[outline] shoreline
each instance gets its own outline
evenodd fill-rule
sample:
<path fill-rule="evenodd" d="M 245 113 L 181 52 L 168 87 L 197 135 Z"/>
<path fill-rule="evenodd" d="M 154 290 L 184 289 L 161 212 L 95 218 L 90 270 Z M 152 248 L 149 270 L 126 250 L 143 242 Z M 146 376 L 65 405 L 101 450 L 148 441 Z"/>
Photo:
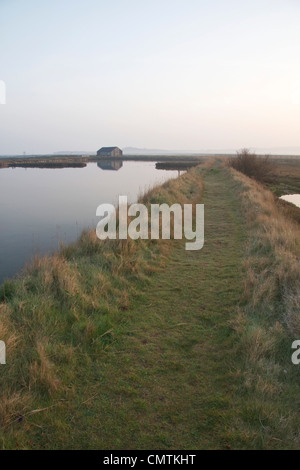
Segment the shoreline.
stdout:
<path fill-rule="evenodd" d="M 23 167 L 21 166 L 32 167 L 37 166 L 41 167 L 49 165 L 77 165 L 105 161 L 130 161 L 153 162 L 197 162 L 201 163 L 204 159 L 211 158 L 211 155 L 204 155 L 178 156 L 180 155 L 172 156 L 152 156 L 144 155 L 140 156 L 136 155 L 132 156 L 127 155 L 120 157 L 99 157 L 95 155 L 89 156 L 71 155 L 62 155 L 58 156 L 33 156 L 27 157 L 23 156 L 5 157 L 0 157 L 0 168 L 14 167 Z"/>
<path fill-rule="evenodd" d="M 225 160 L 236 155 L 234 154 L 177 154 L 171 155 L 123 155 L 120 157 L 100 157 L 96 155 L 45 155 L 23 156 L 19 155 L 13 156 L 0 156 L 0 169 L 5 168 L 16 168 L 20 167 L 27 168 L 46 168 L 83 167 L 90 163 L 105 161 L 121 161 L 150 162 L 156 162 L 159 168 L 165 162 L 167 167 L 178 164 L 181 168 L 185 165 L 191 166 L 192 162 L 199 164 L 211 159 L 217 158 Z M 277 163 L 284 163 L 288 160 L 296 161 L 300 160 L 300 156 L 296 155 L 270 155 L 270 159 L 274 159 Z"/>

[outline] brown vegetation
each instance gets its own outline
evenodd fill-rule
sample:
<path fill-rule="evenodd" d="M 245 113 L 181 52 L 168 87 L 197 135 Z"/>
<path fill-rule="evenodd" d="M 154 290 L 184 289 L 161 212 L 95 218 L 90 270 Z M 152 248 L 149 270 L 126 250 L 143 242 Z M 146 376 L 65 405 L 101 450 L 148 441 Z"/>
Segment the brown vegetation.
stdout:
<path fill-rule="evenodd" d="M 242 173 L 243 173 L 249 177 L 261 182 L 266 182 L 271 172 L 273 172 L 275 167 L 274 163 L 270 159 L 269 155 L 263 156 L 258 156 L 254 153 L 251 153 L 249 149 L 243 149 L 238 151 L 236 157 L 231 157 L 228 161 L 229 166 Z"/>
<path fill-rule="evenodd" d="M 293 335 L 300 336 L 300 293 L 299 289 L 300 281 L 300 257 L 299 224 L 287 217 L 280 204 L 277 203 L 277 198 L 268 190 L 238 173 L 234 173 L 234 178 L 242 183 L 244 188 L 243 195 L 243 202 L 246 212 L 249 234 L 249 242 L 246 261 L 247 280 L 246 295 L 253 309 L 260 305 L 266 316 L 274 315 L 274 319 L 284 321 Z"/>

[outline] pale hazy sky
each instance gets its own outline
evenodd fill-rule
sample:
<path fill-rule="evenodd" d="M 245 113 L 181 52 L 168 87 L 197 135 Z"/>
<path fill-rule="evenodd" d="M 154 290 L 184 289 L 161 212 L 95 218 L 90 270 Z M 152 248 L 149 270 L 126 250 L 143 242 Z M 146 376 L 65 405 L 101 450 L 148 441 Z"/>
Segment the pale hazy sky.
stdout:
<path fill-rule="evenodd" d="M 255 147 L 300 146 L 300 0 L 42 0 L 0 0 L 0 79 L 6 83 L 6 105 L 0 104 L 0 154 L 53 152 L 63 150 L 95 150 L 105 145 L 129 146 L 166 149 L 214 149 Z"/>

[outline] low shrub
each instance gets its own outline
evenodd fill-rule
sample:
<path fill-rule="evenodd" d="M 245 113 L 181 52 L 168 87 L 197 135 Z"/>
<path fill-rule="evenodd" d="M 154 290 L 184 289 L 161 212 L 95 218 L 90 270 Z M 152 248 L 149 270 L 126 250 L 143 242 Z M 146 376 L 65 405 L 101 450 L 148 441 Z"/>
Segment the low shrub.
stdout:
<path fill-rule="evenodd" d="M 238 151 L 236 156 L 229 159 L 228 164 L 234 169 L 243 173 L 249 177 L 254 179 L 260 182 L 266 182 L 275 168 L 275 166 L 268 155 L 262 156 L 258 156 L 254 153 L 251 153 L 249 149 L 243 149 Z"/>

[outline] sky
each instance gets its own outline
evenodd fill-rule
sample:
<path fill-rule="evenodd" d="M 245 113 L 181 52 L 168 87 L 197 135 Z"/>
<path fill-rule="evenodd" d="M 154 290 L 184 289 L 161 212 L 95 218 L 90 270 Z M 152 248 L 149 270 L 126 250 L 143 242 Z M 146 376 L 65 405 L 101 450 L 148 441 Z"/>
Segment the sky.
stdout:
<path fill-rule="evenodd" d="M 102 146 L 110 146 L 181 150 L 238 149 L 244 147 L 300 147 L 300 0 L 49 0 L 0 0 L 0 154 L 34 154 L 64 151 L 95 151 Z"/>

